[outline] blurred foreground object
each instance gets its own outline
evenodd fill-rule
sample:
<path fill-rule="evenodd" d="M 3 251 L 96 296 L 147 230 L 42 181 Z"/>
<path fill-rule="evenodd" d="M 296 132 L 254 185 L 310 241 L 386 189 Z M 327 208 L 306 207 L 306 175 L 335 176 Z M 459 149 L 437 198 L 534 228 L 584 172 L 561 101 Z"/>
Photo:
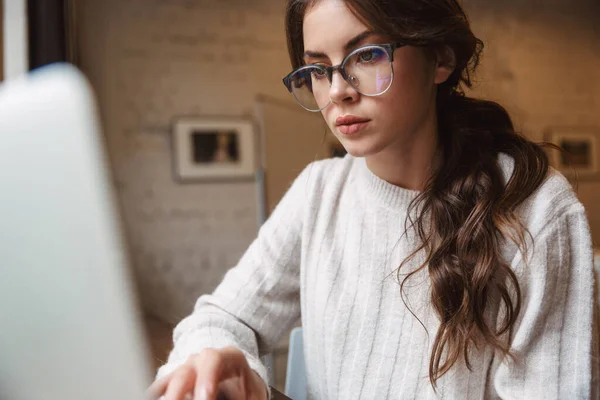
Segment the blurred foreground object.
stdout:
<path fill-rule="evenodd" d="M 146 357 L 146 345 L 142 332 L 119 219 L 102 143 L 95 102 L 90 88 L 80 72 L 73 67 L 55 64 L 0 86 L 0 184 L 3 191 L 0 200 L 0 217 L 3 222 L 0 231 L 0 355 L 0 398 L 8 400 L 60 399 L 69 400 L 142 399 L 150 378 L 150 364 Z"/>

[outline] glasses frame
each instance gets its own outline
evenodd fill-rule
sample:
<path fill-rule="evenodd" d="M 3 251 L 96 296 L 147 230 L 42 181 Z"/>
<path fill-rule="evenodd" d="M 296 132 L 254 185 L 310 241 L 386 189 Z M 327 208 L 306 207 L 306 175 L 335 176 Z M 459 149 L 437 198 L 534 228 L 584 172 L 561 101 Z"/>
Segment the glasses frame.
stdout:
<path fill-rule="evenodd" d="M 320 69 L 327 74 L 330 87 L 331 87 L 334 72 L 338 71 L 345 81 L 359 94 L 369 97 L 374 97 L 379 96 L 387 92 L 393 83 L 394 73 L 393 69 L 394 51 L 398 48 L 408 45 L 405 43 L 395 42 L 397 43 L 375 44 L 370 44 L 359 47 L 346 55 L 340 64 L 333 66 L 325 66 L 317 64 L 308 64 L 295 69 L 283 78 L 283 83 L 299 105 L 308 111 L 313 112 L 317 112 L 321 111 L 331 104 L 331 100 L 323 107 L 317 110 L 309 109 L 299 102 L 293 92 L 291 77 L 295 74 L 306 69 L 316 68 Z M 345 69 L 346 65 L 352 56 L 369 47 L 379 47 L 384 49 L 389 57 L 391 70 L 391 77 L 389 86 L 382 92 L 377 94 L 371 95 L 360 92 L 350 81 L 350 78 Z"/>

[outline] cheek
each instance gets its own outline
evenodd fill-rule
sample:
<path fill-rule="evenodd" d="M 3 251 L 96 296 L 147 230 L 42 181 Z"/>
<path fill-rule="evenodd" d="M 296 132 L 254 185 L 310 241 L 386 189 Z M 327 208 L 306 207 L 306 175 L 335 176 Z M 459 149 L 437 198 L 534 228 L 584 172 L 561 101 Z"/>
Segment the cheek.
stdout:
<path fill-rule="evenodd" d="M 433 75 L 429 70 L 428 65 L 424 65 L 420 63 L 416 63 L 412 65 L 395 65 L 401 63 L 394 61 L 394 79 L 387 96 L 384 107 L 389 110 L 390 109 L 406 118 L 412 115 L 416 117 L 430 107 L 432 96 L 435 92 L 435 85 L 433 79 Z"/>
<path fill-rule="evenodd" d="M 398 55 L 393 62 L 395 90 L 406 97 L 416 100 L 429 96 L 432 91 L 435 87 L 435 63 L 427 56 L 423 50 L 410 47 L 401 49 Z"/>
<path fill-rule="evenodd" d="M 432 96 L 434 93 L 434 85 L 428 84 L 422 73 L 421 76 L 401 70 L 395 76 L 390 90 L 380 97 L 370 99 L 375 103 L 371 106 L 371 110 L 375 110 L 378 117 L 378 125 L 384 135 L 396 135 L 415 131 L 423 121 L 429 113 L 432 102 Z"/>
<path fill-rule="evenodd" d="M 415 64 L 417 65 L 395 65 L 400 63 L 394 62 L 394 79 L 392 87 L 395 97 L 413 103 L 430 94 L 433 87 L 434 87 L 433 76 L 425 65 Z"/>
<path fill-rule="evenodd" d="M 323 110 L 322 109 L 321 114 L 324 119 L 326 123 L 333 132 L 334 130 L 334 126 L 332 126 L 332 115 L 333 109 L 332 105 L 330 105 Z"/>

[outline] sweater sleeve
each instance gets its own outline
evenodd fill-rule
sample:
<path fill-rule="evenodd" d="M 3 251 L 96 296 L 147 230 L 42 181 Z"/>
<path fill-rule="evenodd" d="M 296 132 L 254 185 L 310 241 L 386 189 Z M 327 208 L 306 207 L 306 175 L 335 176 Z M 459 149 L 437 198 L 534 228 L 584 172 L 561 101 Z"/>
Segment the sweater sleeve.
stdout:
<path fill-rule="evenodd" d="M 268 382 L 266 370 L 259 357 L 270 350 L 288 330 L 300 319 L 299 289 L 300 247 L 303 216 L 310 164 L 296 179 L 266 222 L 260 229 L 258 235 L 234 268 L 229 270 L 220 284 L 212 294 L 201 296 L 196 303 L 193 312 L 174 328 L 174 346 L 167 363 L 158 370 L 157 378 L 167 374 L 186 361 L 189 356 L 207 348 L 237 347 L 245 354 L 251 368 L 255 370 L 264 381 Z"/>
<path fill-rule="evenodd" d="M 519 279 L 522 296 L 522 309 L 511 334 L 511 352 L 517 357 L 513 360 L 495 361 L 492 371 L 493 386 L 498 398 L 506 399 L 596 399 L 598 395 L 597 369 L 598 365 L 597 349 L 593 342 L 597 327 L 595 320 L 594 277 L 591 241 L 588 224 L 583 207 L 579 204 L 575 210 L 568 212 L 548 223 L 535 239 L 526 262 L 519 260 L 513 262 L 513 267 Z"/>

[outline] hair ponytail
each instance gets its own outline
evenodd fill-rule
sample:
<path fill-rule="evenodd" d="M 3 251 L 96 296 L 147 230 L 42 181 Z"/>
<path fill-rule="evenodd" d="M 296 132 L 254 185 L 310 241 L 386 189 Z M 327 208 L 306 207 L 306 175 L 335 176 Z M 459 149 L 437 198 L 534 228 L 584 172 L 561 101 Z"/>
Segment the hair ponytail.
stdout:
<path fill-rule="evenodd" d="M 512 240 L 524 253 L 526 232 L 515 213 L 516 208 L 540 186 L 548 172 L 548 159 L 541 147 L 517 134 L 506 110 L 496 102 L 473 99 L 455 91 L 441 92 L 438 98 L 438 118 L 440 142 L 443 154 L 439 168 L 424 190 L 411 206 L 420 209 L 420 215 L 414 222 L 422 244 L 413 254 L 425 249 L 428 255 L 421 268 L 428 266 L 431 282 L 431 302 L 440 319 L 440 325 L 433 346 L 429 369 L 432 384 L 443 375 L 462 357 L 470 369 L 468 351 L 471 346 L 488 345 L 504 356 L 509 355 L 509 344 L 501 340 L 502 335 L 513 326 L 521 309 L 521 294 L 517 278 L 507 261 L 502 258 L 500 243 L 505 239 Z M 497 157 L 503 152 L 515 161 L 512 175 L 506 183 Z M 498 326 L 486 316 L 494 306 L 504 308 L 503 319 Z M 425 232 L 423 219 L 426 214 L 430 214 L 430 230 Z"/>

